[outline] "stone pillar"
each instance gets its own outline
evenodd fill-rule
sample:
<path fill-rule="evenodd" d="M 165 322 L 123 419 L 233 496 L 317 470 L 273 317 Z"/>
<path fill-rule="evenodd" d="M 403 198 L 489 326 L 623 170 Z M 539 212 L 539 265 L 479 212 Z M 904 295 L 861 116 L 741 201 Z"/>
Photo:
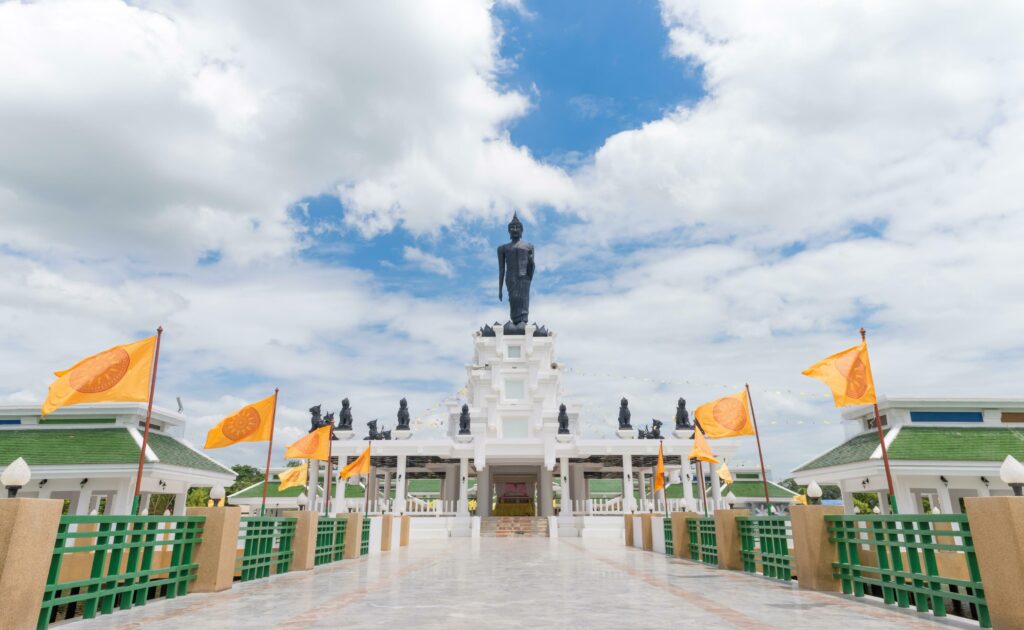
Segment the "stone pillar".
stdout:
<path fill-rule="evenodd" d="M 390 512 L 382 515 L 381 540 L 380 551 L 390 551 L 392 542 L 394 517 Z"/>
<path fill-rule="evenodd" d="M 559 516 L 565 518 L 571 518 L 573 514 L 571 483 L 571 471 L 568 456 L 562 456 L 559 461 L 560 471 L 561 498 L 560 503 L 560 512 Z"/>
<path fill-rule="evenodd" d="M 951 495 L 948 486 L 945 484 L 941 484 L 941 487 L 937 488 L 939 509 L 944 514 L 952 514 L 956 513 L 953 507 Z"/>
<path fill-rule="evenodd" d="M 647 478 L 646 469 L 641 468 L 638 472 L 639 498 L 639 505 L 638 509 L 646 511 L 648 498 L 647 493 Z"/>
<path fill-rule="evenodd" d="M 175 494 L 173 515 L 178 516 L 182 516 L 186 515 L 187 505 L 187 497 L 189 489 L 188 488 L 183 492 Z"/>
<path fill-rule="evenodd" d="M 0 499 L 0 612 L 0 628 L 15 630 L 27 630 L 36 628 L 63 507 L 63 500 L 35 499 L 16 499 Z"/>
<path fill-rule="evenodd" d="M 407 514 L 401 516 L 400 546 L 403 547 L 408 546 L 409 542 L 411 525 L 411 517 Z"/>
<path fill-rule="evenodd" d="M 713 515 L 715 523 L 716 540 L 718 553 L 718 564 L 719 568 L 731 570 L 739 570 L 743 569 L 738 523 L 734 520 L 738 516 L 747 516 L 751 512 L 746 509 L 716 509 Z"/>
<path fill-rule="evenodd" d="M 391 490 L 393 478 L 393 474 L 391 470 L 387 470 L 384 474 L 383 494 L 382 500 L 386 502 L 390 501 L 391 497 Z"/>
<path fill-rule="evenodd" d="M 694 476 L 693 474 L 692 465 L 688 461 L 681 471 L 681 478 L 683 486 L 683 493 L 685 506 L 685 510 L 689 512 L 696 512 L 697 506 L 694 498 L 693 485 Z"/>
<path fill-rule="evenodd" d="M 716 510 L 723 506 L 721 490 L 721 482 L 718 472 L 720 464 L 709 464 L 709 470 L 713 509 Z"/>
<path fill-rule="evenodd" d="M 307 460 L 308 464 L 307 486 L 306 493 L 308 498 L 307 503 L 307 510 L 317 512 L 317 495 L 319 468 L 319 460 Z"/>
<path fill-rule="evenodd" d="M 624 541 L 626 546 L 633 546 L 633 532 L 634 516 L 628 513 L 624 515 Z"/>
<path fill-rule="evenodd" d="M 458 476 L 459 490 L 457 509 L 458 516 L 469 516 L 468 505 L 468 488 L 469 466 L 468 458 L 464 457 L 460 459 Z M 479 496 L 481 490 L 478 478 L 478 485 L 477 489 L 478 497 L 478 511 L 480 506 Z"/>
<path fill-rule="evenodd" d="M 344 559 L 358 559 L 360 556 L 360 551 L 361 537 L 364 514 L 357 512 L 351 512 L 344 515 L 347 520 L 345 536 L 345 544 L 343 556 Z"/>
<path fill-rule="evenodd" d="M 825 516 L 843 514 L 843 508 L 839 506 L 807 505 L 792 505 L 790 509 L 790 514 L 794 548 L 795 570 L 800 588 L 818 591 L 833 592 L 841 591 L 840 582 L 833 577 L 833 564 L 837 559 L 837 545 L 829 541 L 829 534 Z"/>
<path fill-rule="evenodd" d="M 340 470 L 344 469 L 350 462 L 350 458 L 346 456 L 339 456 L 338 470 L 332 470 L 333 477 L 332 484 L 332 488 L 334 495 L 332 502 L 332 512 L 335 514 L 348 511 L 348 506 L 345 497 L 346 490 L 349 479 L 343 479 L 339 476 Z"/>
<path fill-rule="evenodd" d="M 634 511 L 633 484 L 632 456 L 627 454 L 623 456 L 623 511 L 627 514 Z"/>
<path fill-rule="evenodd" d="M 92 495 L 92 491 L 82 488 L 79 492 L 73 508 L 72 514 L 79 516 L 84 516 L 89 514 Z"/>
<path fill-rule="evenodd" d="M 397 477 L 395 501 L 393 505 L 393 513 L 398 514 L 404 514 L 405 510 L 407 481 L 406 477 L 407 457 L 404 453 L 397 455 Z"/>
<path fill-rule="evenodd" d="M 653 550 L 652 513 L 645 513 L 640 516 L 640 524 L 642 528 L 642 549 L 648 551 Z"/>
<path fill-rule="evenodd" d="M 991 620 L 994 628 L 1024 628 L 1024 600 L 1021 596 L 1021 587 L 1024 582 L 1024 498 L 1012 496 L 999 497 L 970 497 L 965 499 L 965 505 Z"/>
<path fill-rule="evenodd" d="M 539 476 L 539 488 L 538 493 L 539 511 L 539 515 L 545 517 L 553 516 L 552 471 L 549 471 L 545 466 L 541 466 Z"/>
<path fill-rule="evenodd" d="M 203 527 L 202 541 L 194 550 L 194 561 L 199 564 L 196 580 L 192 582 L 189 591 L 195 593 L 224 591 L 232 587 L 241 516 L 241 508 L 237 506 L 228 507 L 187 507 L 187 515 L 205 516 L 206 520 Z"/>
<path fill-rule="evenodd" d="M 586 498 L 586 494 L 585 490 L 587 484 L 585 476 L 585 472 L 582 465 L 577 465 L 572 470 L 572 477 L 574 481 L 572 488 L 572 495 L 576 503 L 573 510 L 574 514 L 578 511 L 577 507 L 581 505 Z"/>
<path fill-rule="evenodd" d="M 686 511 L 671 513 L 673 552 L 674 557 L 691 559 L 689 544 L 690 543 L 689 530 L 687 519 L 691 518 L 695 518 L 699 516 L 695 511 Z"/>
<path fill-rule="evenodd" d="M 315 553 L 319 514 L 314 511 L 285 511 L 283 516 L 297 519 L 294 537 L 292 545 L 293 555 L 289 571 L 303 571 L 313 569 L 315 565 Z"/>
<path fill-rule="evenodd" d="M 492 490 L 490 468 L 485 468 L 477 472 L 477 507 L 476 516 L 488 517 L 491 516 L 491 504 Z"/>

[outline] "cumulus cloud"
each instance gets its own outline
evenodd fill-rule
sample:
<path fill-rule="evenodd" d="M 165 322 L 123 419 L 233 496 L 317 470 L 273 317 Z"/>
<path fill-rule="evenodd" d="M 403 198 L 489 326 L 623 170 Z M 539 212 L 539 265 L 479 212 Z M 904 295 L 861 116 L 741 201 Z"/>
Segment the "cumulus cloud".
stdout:
<path fill-rule="evenodd" d="M 425 271 L 448 277 L 454 277 L 455 273 L 450 263 L 443 258 L 427 253 L 417 247 L 405 246 L 403 254 L 405 260 L 416 265 Z"/>

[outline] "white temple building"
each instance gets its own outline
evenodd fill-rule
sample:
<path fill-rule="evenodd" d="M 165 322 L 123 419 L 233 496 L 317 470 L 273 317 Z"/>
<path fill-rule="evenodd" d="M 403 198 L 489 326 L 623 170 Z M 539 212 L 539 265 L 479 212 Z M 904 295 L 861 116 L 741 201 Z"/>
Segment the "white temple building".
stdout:
<path fill-rule="evenodd" d="M 445 518 L 413 519 L 413 535 L 470 536 L 479 519 L 501 516 L 547 517 L 553 534 L 561 536 L 618 535 L 623 524 L 622 514 L 640 510 L 665 511 L 664 502 L 650 493 L 660 440 L 637 438 L 637 430 L 618 431 L 618 437 L 588 438 L 580 429 L 581 406 L 562 399 L 561 371 L 556 354 L 557 335 L 529 324 L 523 334 L 506 334 L 499 324 L 474 333 L 472 362 L 467 365 L 466 407 L 470 418 L 468 435 L 460 434 L 461 403 L 449 403 L 446 434 L 442 439 L 425 439 L 393 432 L 397 439 L 366 441 L 351 432 L 337 431 L 340 440 L 333 445 L 335 472 L 372 444 L 372 476 L 369 499 L 344 499 L 344 488 L 334 484 L 332 512 L 365 509 Z M 682 464 L 693 446 L 691 430 L 674 432 L 671 425 L 663 427 L 666 473 L 683 485 L 683 498 L 672 502 L 671 509 L 696 509 L 691 466 Z M 407 487 L 410 479 L 443 478 L 439 500 L 428 502 L 409 498 Z M 588 479 L 619 479 L 626 491 L 614 496 L 590 497 Z M 711 474 L 710 504 L 724 506 L 718 474 Z M 722 458 L 733 454 L 737 446 L 715 441 L 716 454 Z M 566 404 L 568 434 L 559 434 L 559 405 Z M 310 475 L 310 487 L 318 481 Z"/>

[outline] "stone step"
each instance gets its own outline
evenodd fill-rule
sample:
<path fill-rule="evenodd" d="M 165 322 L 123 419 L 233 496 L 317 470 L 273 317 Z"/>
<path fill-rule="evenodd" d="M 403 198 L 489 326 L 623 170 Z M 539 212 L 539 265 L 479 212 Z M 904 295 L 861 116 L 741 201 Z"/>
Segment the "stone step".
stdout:
<path fill-rule="evenodd" d="M 549 537 L 548 519 L 544 517 L 482 517 L 480 535 L 484 537 Z"/>

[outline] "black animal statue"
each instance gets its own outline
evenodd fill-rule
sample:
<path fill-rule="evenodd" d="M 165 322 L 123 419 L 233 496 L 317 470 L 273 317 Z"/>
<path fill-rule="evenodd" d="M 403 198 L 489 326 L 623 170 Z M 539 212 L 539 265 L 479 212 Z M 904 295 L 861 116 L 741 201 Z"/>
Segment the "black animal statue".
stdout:
<path fill-rule="evenodd" d="M 649 431 L 647 435 L 647 439 L 662 439 L 662 435 L 660 430 L 663 424 L 662 422 L 656 419 L 652 419 L 652 423 L 653 429 Z"/>
<path fill-rule="evenodd" d="M 677 407 L 675 418 L 675 429 L 680 431 L 685 430 L 689 430 L 693 428 L 690 422 L 689 415 L 686 406 L 686 399 L 679 397 Z"/>
<path fill-rule="evenodd" d="M 638 439 L 647 439 L 648 435 L 648 429 L 646 425 L 637 429 L 638 433 Z"/>
<path fill-rule="evenodd" d="M 619 430 L 633 430 L 630 421 L 631 417 L 631 413 L 628 407 L 628 401 L 626 398 L 622 398 L 620 404 L 619 412 L 618 416 Z"/>
<path fill-rule="evenodd" d="M 323 426 L 323 421 L 321 415 L 321 405 L 317 405 L 310 408 L 309 411 L 311 415 L 311 427 L 309 430 L 309 434 Z"/>
<path fill-rule="evenodd" d="M 352 429 L 353 419 L 349 399 L 346 398 L 342 400 L 342 407 L 339 414 L 338 430 L 351 431 Z"/>
<path fill-rule="evenodd" d="M 369 432 L 365 440 L 378 440 L 383 439 L 382 434 L 378 431 L 377 426 L 378 422 L 376 419 L 366 423 L 369 430 Z"/>
<path fill-rule="evenodd" d="M 558 434 L 566 435 L 570 433 L 569 428 L 569 417 L 568 417 L 565 404 L 561 404 L 559 409 L 558 420 Z"/>
<path fill-rule="evenodd" d="M 459 435 L 471 435 L 470 424 L 471 426 L 471 419 L 468 404 L 464 404 L 459 419 Z"/>
<path fill-rule="evenodd" d="M 392 439 L 391 430 L 385 430 L 381 432 L 381 439 L 386 440 L 390 440 Z"/>
<path fill-rule="evenodd" d="M 324 417 L 323 421 L 321 426 L 331 426 L 331 440 L 338 440 L 334 432 L 334 412 L 328 412 Z"/>
<path fill-rule="evenodd" d="M 400 401 L 400 406 L 397 415 L 397 423 L 396 430 L 405 431 L 409 431 L 410 420 L 410 416 L 407 405 L 407 400 L 403 397 Z"/>

